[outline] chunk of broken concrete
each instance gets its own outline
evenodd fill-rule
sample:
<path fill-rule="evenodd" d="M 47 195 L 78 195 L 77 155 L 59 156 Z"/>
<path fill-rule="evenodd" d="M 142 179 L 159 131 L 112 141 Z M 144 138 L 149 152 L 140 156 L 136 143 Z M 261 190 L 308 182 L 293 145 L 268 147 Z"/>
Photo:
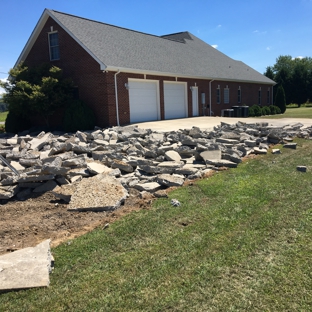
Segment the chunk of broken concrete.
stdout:
<path fill-rule="evenodd" d="M 34 247 L 30 247 L 15 251 L 15 252 L 0 256 L 0 290 L 4 291 L 22 289 L 37 287 L 45 287 L 49 286 L 49 274 L 51 270 L 52 256 L 50 250 L 50 240 L 46 240 Z"/>
<path fill-rule="evenodd" d="M 176 186 L 182 186 L 184 182 L 184 177 L 180 175 L 178 175 L 172 174 L 174 175 L 166 174 L 159 174 L 157 178 L 157 182 L 162 185 L 169 186 L 167 187 Z"/>
<path fill-rule="evenodd" d="M 89 162 L 91 163 L 87 163 L 87 168 L 91 174 L 95 174 L 94 175 L 106 172 L 107 173 L 111 172 L 112 170 L 112 169 L 99 162 Z"/>
<path fill-rule="evenodd" d="M 91 178 L 86 178 L 81 181 L 77 183 L 75 191 L 72 195 L 71 200 L 69 206 L 69 210 L 86 211 L 111 211 L 117 209 L 124 201 L 128 195 L 127 191 L 117 179 L 108 175 L 103 174 L 99 174 Z"/>
<path fill-rule="evenodd" d="M 19 186 L 18 185 L 14 185 L 12 186 L 0 186 L 0 199 L 7 199 L 11 198 L 16 195 L 19 190 Z"/>
<path fill-rule="evenodd" d="M 111 165 L 112 168 L 115 169 L 117 168 L 121 170 L 129 173 L 133 172 L 133 167 L 129 164 L 123 161 L 116 159 L 114 159 Z"/>
<path fill-rule="evenodd" d="M 221 160 L 221 150 L 207 150 L 205 151 L 204 151 L 200 153 L 200 157 L 205 161 L 213 159 L 213 160 L 217 160 L 217 159 Z"/>
<path fill-rule="evenodd" d="M 17 180 L 17 182 L 35 182 L 42 181 L 53 180 L 55 177 L 56 176 L 51 174 L 49 175 L 26 175 L 20 176 Z"/>
<path fill-rule="evenodd" d="M 238 164 L 228 160 L 222 159 L 214 159 L 216 160 L 211 159 L 210 160 L 206 160 L 206 164 L 208 165 L 212 165 L 217 167 L 221 167 L 236 168 Z"/>
<path fill-rule="evenodd" d="M 29 141 L 31 145 L 31 149 L 34 150 L 40 150 L 43 146 L 47 144 L 50 139 L 51 139 L 53 135 L 51 133 L 47 133 L 42 136 L 35 138 L 34 138 L 30 141 Z"/>
<path fill-rule="evenodd" d="M 165 151 L 165 156 L 166 160 L 170 161 L 174 161 L 177 162 L 181 161 L 181 157 L 179 153 L 175 151 L 171 150 L 170 150 L 166 152 Z"/>
<path fill-rule="evenodd" d="M 57 187 L 57 183 L 53 180 L 50 180 L 37 187 L 32 191 L 36 193 L 40 192 L 44 192 L 51 191 L 56 187 Z"/>
<path fill-rule="evenodd" d="M 296 149 L 297 145 L 297 143 L 287 143 L 282 146 L 285 148 Z"/>
<path fill-rule="evenodd" d="M 161 188 L 161 185 L 157 182 L 149 182 L 147 183 L 140 183 L 135 185 L 134 188 L 140 191 L 155 192 Z"/>
<path fill-rule="evenodd" d="M 281 154 L 281 153 L 280 149 L 272 149 L 272 154 Z"/>
<path fill-rule="evenodd" d="M 256 147 L 255 146 L 253 150 L 255 154 L 267 154 L 267 149 Z"/>

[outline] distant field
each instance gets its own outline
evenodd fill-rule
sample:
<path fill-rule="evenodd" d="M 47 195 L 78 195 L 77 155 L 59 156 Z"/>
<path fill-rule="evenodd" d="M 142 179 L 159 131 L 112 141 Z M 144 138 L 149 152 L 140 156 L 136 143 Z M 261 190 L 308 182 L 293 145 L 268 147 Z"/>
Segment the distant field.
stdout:
<path fill-rule="evenodd" d="M 263 116 L 263 118 L 279 119 L 282 118 L 312 118 L 312 107 L 299 107 L 301 108 L 294 107 L 291 107 L 287 108 L 285 113 L 283 114 L 268 116 Z"/>

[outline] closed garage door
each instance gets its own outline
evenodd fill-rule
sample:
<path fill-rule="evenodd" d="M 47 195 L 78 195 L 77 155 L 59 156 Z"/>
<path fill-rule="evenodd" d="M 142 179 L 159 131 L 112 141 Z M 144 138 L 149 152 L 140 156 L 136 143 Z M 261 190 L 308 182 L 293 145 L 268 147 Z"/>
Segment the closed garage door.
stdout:
<path fill-rule="evenodd" d="M 186 100 L 186 84 L 184 83 L 170 82 L 164 82 L 164 97 L 165 115 L 165 119 L 182 118 L 183 118 L 187 117 Z"/>
<path fill-rule="evenodd" d="M 160 119 L 159 118 L 158 81 L 151 81 L 143 80 L 145 81 L 133 80 L 129 79 L 128 83 L 129 89 L 130 113 L 130 123 L 139 122 L 156 120 Z"/>

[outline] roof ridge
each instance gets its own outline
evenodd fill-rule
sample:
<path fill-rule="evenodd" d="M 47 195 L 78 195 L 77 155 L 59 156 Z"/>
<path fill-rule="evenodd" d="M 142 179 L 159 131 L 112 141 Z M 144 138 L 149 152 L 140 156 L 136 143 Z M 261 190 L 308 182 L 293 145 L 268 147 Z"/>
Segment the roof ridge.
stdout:
<path fill-rule="evenodd" d="M 119 26 L 114 25 L 112 24 L 106 23 L 99 21 L 71 14 L 58 11 L 57 10 L 47 9 L 49 11 L 77 18 L 92 22 L 104 25 L 110 26 L 116 28 L 133 32 L 141 34 L 158 38 L 163 39 L 171 40 L 174 41 L 181 42 L 181 41 L 168 38 L 163 38 L 163 36 L 160 36 L 135 30 Z M 183 33 L 185 32 L 180 32 Z"/>

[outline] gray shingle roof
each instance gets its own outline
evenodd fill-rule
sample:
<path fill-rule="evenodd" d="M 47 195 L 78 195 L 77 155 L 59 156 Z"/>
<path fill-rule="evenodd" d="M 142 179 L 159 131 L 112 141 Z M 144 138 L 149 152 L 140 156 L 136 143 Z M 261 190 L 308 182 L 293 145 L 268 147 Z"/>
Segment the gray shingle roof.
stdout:
<path fill-rule="evenodd" d="M 108 69 L 149 72 L 171 74 L 177 76 L 181 76 L 201 78 L 253 82 L 258 82 L 270 84 L 274 84 L 274 82 L 240 61 L 236 61 L 227 56 L 188 32 L 183 32 L 175 34 L 162 36 L 156 36 L 111 25 L 51 10 L 46 10 L 48 14 L 56 20 L 61 25 L 85 48 L 99 61 L 104 64 Z"/>

